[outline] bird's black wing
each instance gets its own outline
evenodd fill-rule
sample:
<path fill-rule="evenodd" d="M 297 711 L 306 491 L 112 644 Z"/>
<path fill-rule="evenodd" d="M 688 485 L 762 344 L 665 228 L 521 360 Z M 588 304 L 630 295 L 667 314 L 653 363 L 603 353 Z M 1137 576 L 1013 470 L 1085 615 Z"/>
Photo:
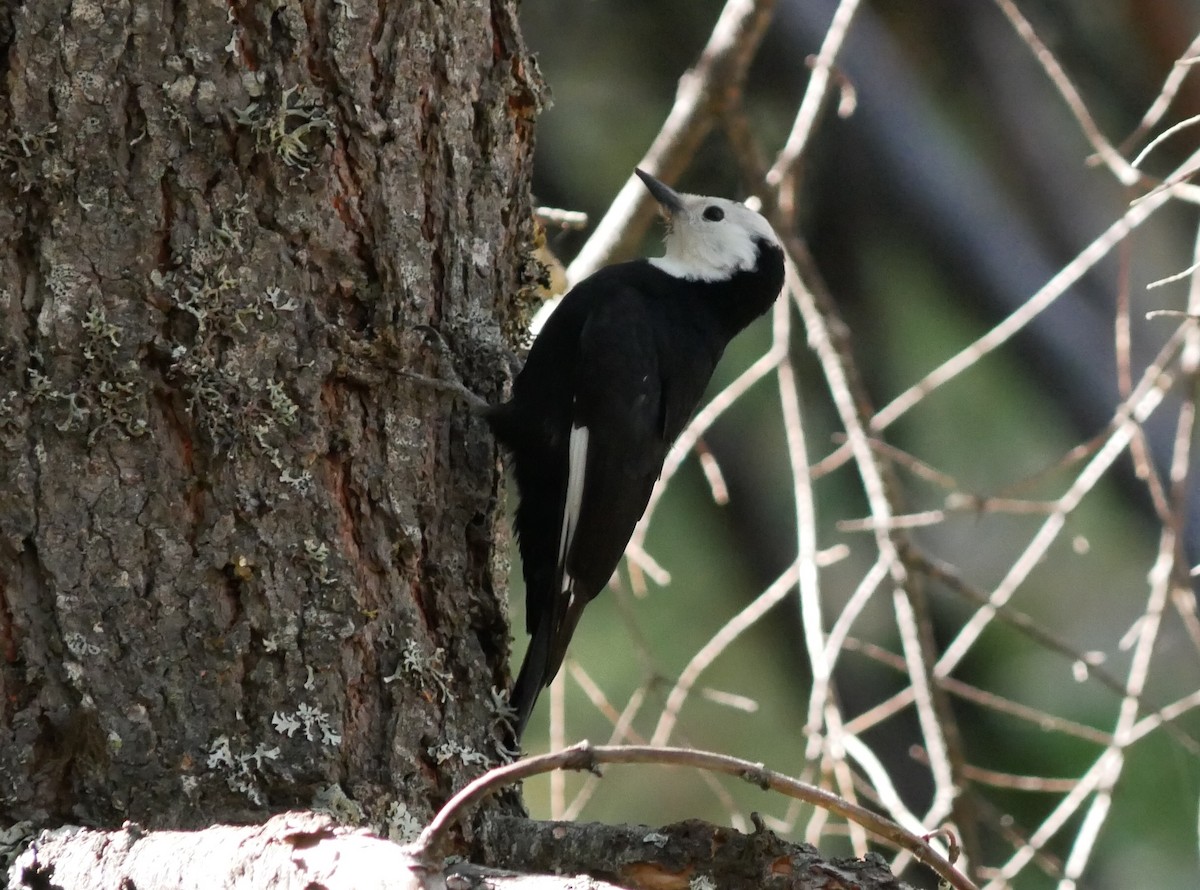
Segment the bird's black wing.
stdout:
<path fill-rule="evenodd" d="M 514 388 L 513 414 L 524 420 L 513 428 L 515 455 L 527 455 L 516 467 L 521 498 L 516 515 L 526 582 L 527 625 L 532 638 L 511 696 L 521 733 L 539 693 L 557 673 L 584 606 L 600 592 L 614 572 L 634 528 L 644 510 L 667 448 L 662 438 L 662 386 L 659 359 L 649 303 L 635 276 L 609 275 L 612 266 L 577 286 L 552 316 L 530 353 L 527 379 Z M 552 406 L 553 422 L 526 415 L 522 402 L 528 398 L 528 408 Z"/>
<path fill-rule="evenodd" d="M 497 437 L 510 451 L 520 497 L 515 517 L 526 591 L 526 624 L 531 640 L 510 696 L 519 737 L 541 691 L 556 675 L 583 608 L 607 584 L 642 513 L 663 458 L 655 431 L 661 426 L 658 358 L 643 288 L 649 266 L 644 262 L 605 267 L 573 288 L 542 329 L 512 390 L 512 400 L 487 414 Z M 574 495 L 574 510 L 567 502 Z"/>
<path fill-rule="evenodd" d="M 631 285 L 607 295 L 593 307 L 582 330 L 575 376 L 567 491 L 559 542 L 559 613 L 549 661 L 550 678 L 557 672 L 584 606 L 602 590 L 614 572 L 637 523 L 645 508 L 669 445 L 662 438 L 663 388 L 659 353 L 648 296 Z"/>

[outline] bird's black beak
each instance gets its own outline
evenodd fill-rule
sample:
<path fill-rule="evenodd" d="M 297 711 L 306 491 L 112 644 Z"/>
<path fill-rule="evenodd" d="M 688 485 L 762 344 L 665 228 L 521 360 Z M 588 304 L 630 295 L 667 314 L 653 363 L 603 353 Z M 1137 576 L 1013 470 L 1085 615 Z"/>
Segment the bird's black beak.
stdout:
<path fill-rule="evenodd" d="M 679 194 L 654 177 L 635 167 L 635 173 L 642 181 L 655 199 L 669 216 L 683 209 L 683 202 Z"/>

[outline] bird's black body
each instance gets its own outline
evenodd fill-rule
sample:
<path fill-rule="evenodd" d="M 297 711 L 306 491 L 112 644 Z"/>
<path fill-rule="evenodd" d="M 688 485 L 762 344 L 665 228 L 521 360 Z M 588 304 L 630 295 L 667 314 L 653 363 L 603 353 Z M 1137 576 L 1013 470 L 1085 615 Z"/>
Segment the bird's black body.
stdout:
<path fill-rule="evenodd" d="M 510 452 L 520 497 L 515 519 L 526 585 L 527 629 L 533 638 L 511 696 L 521 734 L 539 693 L 556 675 L 583 608 L 609 581 L 646 506 L 668 450 L 694 412 L 727 343 L 772 304 L 783 283 L 783 253 L 772 236 L 753 241 L 753 264 L 712 280 L 687 280 L 644 259 L 603 268 L 570 291 L 546 322 L 514 383 L 511 400 L 487 412 L 496 437 Z"/>

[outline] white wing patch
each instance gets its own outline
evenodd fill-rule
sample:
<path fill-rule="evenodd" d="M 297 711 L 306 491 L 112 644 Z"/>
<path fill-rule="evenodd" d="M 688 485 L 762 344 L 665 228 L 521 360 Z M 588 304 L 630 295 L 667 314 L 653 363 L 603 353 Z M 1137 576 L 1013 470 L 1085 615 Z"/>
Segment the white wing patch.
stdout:
<path fill-rule="evenodd" d="M 569 457 L 567 490 L 561 528 L 558 564 L 563 574 L 563 591 L 570 591 L 573 587 L 573 580 L 565 569 L 566 558 L 572 543 L 577 526 L 583 498 L 589 436 L 589 429 L 585 426 L 573 426 L 570 435 L 568 450 Z"/>

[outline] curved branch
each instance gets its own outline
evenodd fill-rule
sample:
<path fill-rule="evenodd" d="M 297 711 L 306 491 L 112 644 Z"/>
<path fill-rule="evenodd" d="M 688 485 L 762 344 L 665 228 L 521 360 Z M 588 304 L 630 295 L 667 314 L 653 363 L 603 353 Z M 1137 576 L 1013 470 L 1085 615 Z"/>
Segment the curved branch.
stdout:
<path fill-rule="evenodd" d="M 533 757 L 494 769 L 468 784 L 444 806 L 409 849 L 417 860 L 433 866 L 450 829 L 466 809 L 498 789 L 542 773 L 563 769 L 596 771 L 600 764 L 653 764 L 683 766 L 739 777 L 765 790 L 771 790 L 823 809 L 862 826 L 872 833 L 909 852 L 928 866 L 950 886 L 959 890 L 975 890 L 975 885 L 924 839 L 886 818 L 819 788 L 745 760 L 717 753 L 682 748 L 643 746 L 592 746 L 586 741 L 559 751 Z"/>

